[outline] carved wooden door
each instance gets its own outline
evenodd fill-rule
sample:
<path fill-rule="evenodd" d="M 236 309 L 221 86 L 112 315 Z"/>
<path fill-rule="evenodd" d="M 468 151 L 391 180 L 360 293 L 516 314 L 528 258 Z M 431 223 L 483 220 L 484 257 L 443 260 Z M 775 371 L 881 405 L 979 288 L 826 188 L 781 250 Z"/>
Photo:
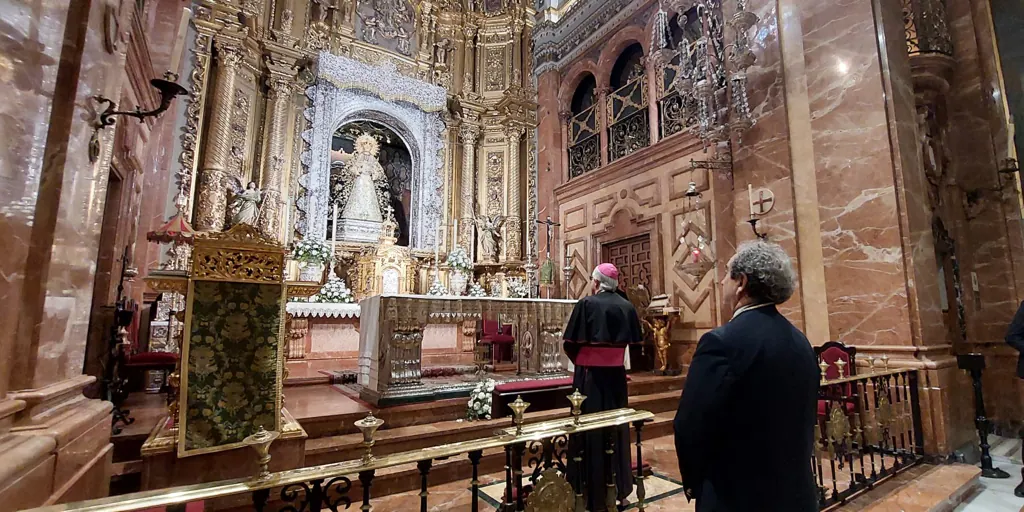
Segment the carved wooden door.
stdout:
<path fill-rule="evenodd" d="M 619 281 L 622 288 L 642 285 L 650 290 L 651 262 L 651 244 L 649 234 L 639 236 L 602 245 L 603 261 L 614 264 L 619 270 Z"/>

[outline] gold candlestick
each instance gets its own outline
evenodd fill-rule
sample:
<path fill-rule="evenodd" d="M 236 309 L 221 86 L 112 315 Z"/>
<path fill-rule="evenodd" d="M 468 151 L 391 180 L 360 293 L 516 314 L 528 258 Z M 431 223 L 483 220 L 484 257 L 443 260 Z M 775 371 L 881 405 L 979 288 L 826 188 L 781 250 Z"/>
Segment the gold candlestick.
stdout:
<path fill-rule="evenodd" d="M 845 372 L 844 374 L 844 369 L 847 363 L 841 359 L 837 359 L 835 363 L 838 368 L 839 372 L 839 378 L 842 378 L 846 376 Z"/>
<path fill-rule="evenodd" d="M 269 453 L 270 445 L 281 435 L 276 431 L 268 431 L 261 425 L 256 432 L 243 440 L 243 444 L 250 446 L 257 452 L 259 468 L 254 478 L 258 480 L 264 480 L 270 478 L 269 465 L 272 456 Z"/>
<path fill-rule="evenodd" d="M 829 364 L 823 360 L 818 365 L 820 369 L 821 377 L 821 383 L 824 384 L 827 382 L 826 374 Z"/>
<path fill-rule="evenodd" d="M 874 373 L 875 369 L 875 357 L 873 356 L 868 356 L 867 359 L 869 365 L 869 369 L 870 373 Z"/>
<path fill-rule="evenodd" d="M 887 354 L 883 354 L 880 358 L 883 364 L 884 371 L 888 371 L 889 369 L 889 358 Z"/>
<path fill-rule="evenodd" d="M 571 404 L 571 413 L 574 419 L 573 423 L 574 427 L 580 425 L 579 417 L 581 413 L 581 404 L 586 400 L 587 396 L 580 393 L 578 389 L 574 389 L 572 394 L 567 396 Z"/>
<path fill-rule="evenodd" d="M 363 444 L 365 452 L 362 458 L 362 462 L 366 463 L 373 459 L 372 448 L 375 443 L 374 437 L 375 433 L 384 423 L 384 421 L 373 416 L 371 411 L 365 418 L 354 423 L 354 424 L 361 432 L 363 436 Z"/>
<path fill-rule="evenodd" d="M 513 422 L 516 428 L 516 436 L 520 435 L 522 431 L 522 426 L 524 422 L 524 418 L 523 418 L 525 410 L 530 406 L 530 403 L 523 401 L 521 396 L 517 396 L 516 400 L 509 404 L 509 406 L 513 412 Z"/>

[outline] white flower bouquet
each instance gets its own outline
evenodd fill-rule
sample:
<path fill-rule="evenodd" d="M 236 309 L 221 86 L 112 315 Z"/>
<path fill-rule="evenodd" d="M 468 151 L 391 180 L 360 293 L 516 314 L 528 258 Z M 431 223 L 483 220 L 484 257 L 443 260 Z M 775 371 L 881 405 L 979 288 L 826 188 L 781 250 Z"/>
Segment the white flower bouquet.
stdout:
<path fill-rule="evenodd" d="M 471 273 L 474 269 L 472 260 L 463 248 L 459 246 L 455 246 L 449 253 L 446 260 L 447 265 L 454 271 L 461 271 L 467 273 Z"/>
<path fill-rule="evenodd" d="M 469 297 L 475 297 L 479 298 L 488 296 L 486 292 L 482 286 L 477 282 L 473 282 L 470 286 L 468 293 Z"/>
<path fill-rule="evenodd" d="M 529 295 L 529 290 L 524 278 L 507 278 L 508 293 L 511 298 L 527 298 Z"/>
<path fill-rule="evenodd" d="M 344 280 L 332 273 L 329 279 L 321 288 L 316 295 L 310 297 L 309 302 L 330 303 L 354 303 L 354 298 L 352 292 L 347 286 Z"/>
<path fill-rule="evenodd" d="M 325 264 L 329 261 L 331 252 L 329 244 L 325 240 L 311 239 L 307 238 L 299 241 L 294 245 L 292 253 L 293 259 L 301 262 Z"/>
<path fill-rule="evenodd" d="M 493 379 L 488 379 L 477 384 L 470 395 L 470 399 L 468 403 L 467 419 L 471 421 L 480 419 L 487 420 L 491 420 L 492 396 L 496 383 Z"/>
<path fill-rule="evenodd" d="M 441 282 L 435 277 L 432 283 L 428 292 L 428 295 L 433 296 L 445 296 L 450 295 L 449 292 Z"/>

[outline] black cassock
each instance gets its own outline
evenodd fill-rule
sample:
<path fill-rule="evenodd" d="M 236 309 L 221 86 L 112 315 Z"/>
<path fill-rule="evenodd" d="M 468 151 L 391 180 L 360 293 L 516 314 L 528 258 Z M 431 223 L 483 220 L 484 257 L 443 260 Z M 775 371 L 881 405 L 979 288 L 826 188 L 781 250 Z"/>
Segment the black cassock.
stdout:
<path fill-rule="evenodd" d="M 628 407 L 628 396 L 624 358 L 628 344 L 643 342 L 643 336 L 636 310 L 621 292 L 602 292 L 582 299 L 577 303 L 564 331 L 564 350 L 575 366 L 574 387 L 587 397 L 582 406 L 582 413 L 586 414 Z M 586 432 L 582 440 L 575 436 L 570 442 L 570 454 L 583 449 L 583 466 L 587 469 L 581 474 L 570 456 L 567 479 L 577 488 L 582 480 L 587 491 L 588 511 L 599 512 L 607 510 L 608 483 L 611 477 L 608 471 L 613 471 L 616 484 L 616 500 L 623 500 L 631 494 L 633 486 L 628 425 L 623 425 L 614 430 Z M 614 443 L 614 459 L 610 465 L 605 451 L 610 442 Z"/>

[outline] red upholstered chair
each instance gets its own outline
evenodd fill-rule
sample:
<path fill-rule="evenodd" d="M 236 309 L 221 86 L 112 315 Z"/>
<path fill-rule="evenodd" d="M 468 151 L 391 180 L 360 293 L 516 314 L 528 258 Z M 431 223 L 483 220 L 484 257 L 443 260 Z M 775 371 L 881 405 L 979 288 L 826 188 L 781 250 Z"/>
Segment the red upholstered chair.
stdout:
<path fill-rule="evenodd" d="M 490 348 L 490 354 L 491 364 L 496 366 L 501 363 L 511 363 L 515 338 L 512 332 L 512 325 L 500 325 L 498 320 L 483 318 L 479 331 L 479 336 L 478 343 L 483 346 Z"/>
<path fill-rule="evenodd" d="M 856 347 L 851 347 L 837 341 L 830 341 L 814 349 L 819 362 L 824 362 L 828 364 L 825 374 L 826 379 L 831 380 L 848 377 L 856 376 L 856 365 L 855 361 Z M 818 400 L 817 411 L 819 418 L 824 418 L 827 414 L 826 402 L 830 401 L 834 402 L 843 401 L 847 415 L 851 414 L 855 411 L 857 406 L 856 389 L 852 383 L 846 383 L 836 387 L 831 387 L 818 393 L 823 398 Z M 845 364 L 842 368 L 842 375 L 840 375 L 840 369 L 836 362 L 841 360 Z"/>

